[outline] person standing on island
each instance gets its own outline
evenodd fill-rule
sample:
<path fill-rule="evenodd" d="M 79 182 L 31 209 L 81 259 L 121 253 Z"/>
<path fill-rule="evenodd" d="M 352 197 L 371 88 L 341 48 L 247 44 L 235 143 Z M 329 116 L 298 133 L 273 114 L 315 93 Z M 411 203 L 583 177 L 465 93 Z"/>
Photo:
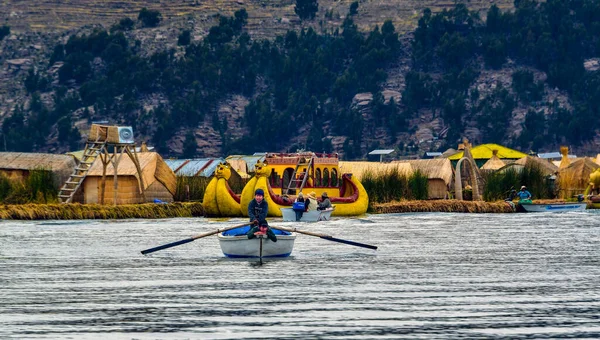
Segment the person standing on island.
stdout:
<path fill-rule="evenodd" d="M 254 199 L 249 203 L 248 208 L 248 213 L 250 220 L 250 222 L 254 225 L 247 234 L 248 238 L 250 239 L 254 238 L 258 235 L 262 235 L 266 234 L 269 239 L 274 242 L 277 242 L 277 239 L 274 233 L 268 225 L 266 219 L 268 211 L 268 205 L 264 197 L 264 191 L 260 188 L 256 190 Z"/>

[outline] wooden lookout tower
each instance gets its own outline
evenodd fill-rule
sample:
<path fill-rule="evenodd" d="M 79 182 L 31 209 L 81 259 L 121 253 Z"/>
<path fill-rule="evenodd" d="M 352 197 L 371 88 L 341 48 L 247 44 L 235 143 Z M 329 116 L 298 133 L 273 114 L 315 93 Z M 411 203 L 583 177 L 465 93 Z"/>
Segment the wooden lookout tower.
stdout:
<path fill-rule="evenodd" d="M 111 126 L 92 124 L 89 136 L 80 163 L 60 190 L 59 199 L 62 203 L 71 203 L 75 194 L 82 184 L 92 165 L 98 157 L 100 158 L 103 168 L 100 191 L 100 204 L 104 204 L 107 166 L 112 163 L 114 173 L 113 184 L 114 188 L 113 192 L 115 197 L 113 201 L 116 206 L 117 202 L 118 182 L 118 169 L 119 163 L 125 154 L 131 159 L 137 170 L 137 177 L 140 193 L 144 198 L 144 184 L 139 160 L 135 148 L 132 128 L 128 126 Z"/>

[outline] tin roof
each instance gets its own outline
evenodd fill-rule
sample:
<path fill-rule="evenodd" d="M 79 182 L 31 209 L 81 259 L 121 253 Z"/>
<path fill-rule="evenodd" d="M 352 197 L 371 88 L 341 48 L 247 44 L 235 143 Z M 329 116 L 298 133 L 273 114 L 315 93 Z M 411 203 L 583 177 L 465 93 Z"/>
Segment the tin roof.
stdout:
<path fill-rule="evenodd" d="M 167 160 L 166 162 L 169 167 L 178 175 L 185 176 L 196 176 L 209 177 L 213 175 L 216 168 L 220 163 L 224 161 L 222 158 L 203 158 L 199 159 L 181 159 Z"/>
<path fill-rule="evenodd" d="M 378 150 L 374 150 L 368 153 L 370 155 L 387 155 L 392 153 L 396 150 L 392 149 L 376 149 Z"/>

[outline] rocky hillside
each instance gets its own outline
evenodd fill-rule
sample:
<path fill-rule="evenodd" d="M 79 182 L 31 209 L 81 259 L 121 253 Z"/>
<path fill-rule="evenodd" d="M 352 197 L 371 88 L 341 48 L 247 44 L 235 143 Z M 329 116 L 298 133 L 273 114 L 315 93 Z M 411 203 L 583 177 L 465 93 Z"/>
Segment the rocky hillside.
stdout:
<path fill-rule="evenodd" d="M 253 40 L 268 39 L 283 35 L 288 31 L 310 26 L 318 32 L 331 32 L 340 26 L 347 15 L 351 1 L 319 1 L 319 12 L 313 21 L 300 21 L 294 10 L 295 1 L 278 2 L 241 0 L 233 1 L 162 0 L 154 1 L 59 1 L 42 0 L 38 1 L 6 1 L 2 3 L 0 15 L 13 32 L 0 43 L 0 114 L 4 119 L 20 105 L 27 111 L 33 98 L 24 90 L 24 81 L 31 70 L 42 71 L 56 84 L 61 63 L 47 64 L 56 43 L 66 43 L 69 36 L 101 27 L 109 28 L 125 16 L 136 20 L 141 7 L 160 11 L 163 20 L 158 27 L 146 28 L 138 27 L 125 33 L 128 39 L 139 42 L 140 54 L 149 55 L 161 50 L 174 49 L 176 56 L 183 54 L 184 48 L 177 45 L 177 37 L 184 30 L 190 30 L 192 41 L 202 41 L 212 26 L 218 23 L 219 15 L 231 15 L 242 7 L 248 12 L 248 22 L 245 28 Z M 395 103 L 401 103 L 406 84 L 405 75 L 412 69 L 411 46 L 414 30 L 424 8 L 429 8 L 435 13 L 454 7 L 455 2 L 430 0 L 418 1 L 389 0 L 385 1 L 359 1 L 358 13 L 352 17 L 359 29 L 366 33 L 390 18 L 399 34 L 402 47 L 398 57 L 386 67 L 387 78 L 381 89 L 386 104 L 392 97 Z M 363 155 L 373 147 L 397 147 L 403 154 L 415 154 L 454 145 L 455 139 L 446 140 L 449 124 L 435 108 L 421 107 L 407 122 L 409 128 L 392 136 L 371 112 L 372 92 L 355 93 L 351 107 L 361 113 L 364 124 L 360 148 Z M 508 89 L 514 96 L 518 95 L 512 87 L 512 75 L 515 70 L 526 68 L 533 73 L 536 81 L 545 84 L 543 98 L 534 104 L 518 101 L 513 109 L 508 129 L 508 139 L 517 138 L 520 134 L 528 111 L 533 108 L 549 115 L 552 102 L 570 110 L 568 92 L 546 85 L 547 74 L 533 67 L 521 65 L 520 61 L 509 59 L 502 67 L 494 69 L 482 68 L 471 86 L 483 98 L 500 85 Z M 233 94 L 220 102 L 216 110 L 219 116 L 227 121 L 227 135 L 233 140 L 248 133 L 242 122 L 245 108 L 253 98 L 237 94 Z M 214 127 L 208 114 L 204 122 L 193 130 L 199 156 L 221 156 L 223 136 Z M 486 11 L 495 3 L 501 10 L 511 10 L 513 0 L 483 1 L 473 0 L 464 3 L 472 10 L 481 12 L 484 19 Z M 486 141 L 477 119 L 466 114 L 463 118 L 464 130 L 462 134 L 476 141 Z M 90 123 L 85 107 L 74 111 L 72 121 L 84 138 Z M 69 147 L 57 140 L 58 132 L 55 128 L 48 138 L 46 146 L 36 148 L 36 151 L 64 152 Z M 324 130 L 335 151 L 343 153 L 347 136 L 334 133 L 325 121 Z M 178 130 L 167 143 L 172 155 L 183 153 L 185 130 Z M 290 137 L 288 147 L 302 146 L 305 142 L 312 126 L 307 124 L 298 126 L 298 133 Z M 153 110 L 166 100 L 160 96 L 140 98 L 142 108 Z M 596 138 L 578 147 L 584 152 L 595 150 L 600 141 Z M 41 101 L 51 109 L 54 104 L 52 92 L 41 93 Z M 598 66 L 596 60 L 587 60 L 586 69 L 591 70 Z M 138 133 L 140 139 L 151 140 L 152 136 Z M 467 101 L 467 110 L 476 105 Z M 549 149 L 556 146 L 549 144 L 542 147 Z"/>
<path fill-rule="evenodd" d="M 60 32 L 94 24 L 111 25 L 124 17 L 135 19 L 142 8 L 160 11 L 169 24 L 178 20 L 193 20 L 197 26 L 209 27 L 205 23 L 212 24 L 211 19 L 218 15 L 231 15 L 237 10 L 245 8 L 249 15 L 248 29 L 253 37 L 272 36 L 283 33 L 289 29 L 297 29 L 302 25 L 294 11 L 295 0 L 276 1 L 256 0 L 142 0 L 130 1 L 108 0 L 99 1 L 95 0 L 60 1 L 56 0 L 7 0 L 0 3 L 0 18 L 4 24 L 8 25 L 16 32 Z M 360 29 L 368 30 L 388 19 L 392 20 L 398 31 L 405 32 L 413 30 L 423 9 L 428 8 L 435 12 L 453 7 L 456 1 L 428 0 L 361 0 L 359 4 L 359 15 L 356 20 Z M 327 27 L 338 27 L 353 0 L 320 0 L 319 10 L 313 25 Z M 472 10 L 487 10 L 493 3 L 502 9 L 512 7 L 513 0 L 470 0 L 466 2 Z"/>

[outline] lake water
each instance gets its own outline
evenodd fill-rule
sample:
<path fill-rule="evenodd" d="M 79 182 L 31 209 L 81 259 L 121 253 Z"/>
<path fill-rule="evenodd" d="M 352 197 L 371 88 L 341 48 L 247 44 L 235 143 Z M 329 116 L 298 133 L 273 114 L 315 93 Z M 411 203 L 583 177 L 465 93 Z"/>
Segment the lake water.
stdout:
<path fill-rule="evenodd" d="M 482 338 L 600 338 L 600 213 L 594 211 L 556 214 L 450 214 L 446 213 L 374 215 L 301 225 L 305 230 L 331 234 L 336 237 L 379 246 L 377 252 L 299 234 L 291 258 L 267 261 L 262 266 L 255 261 L 225 259 L 222 254 L 215 235 L 145 256 L 140 254 L 141 250 L 243 222 L 239 219 L 226 220 L 190 219 L 96 221 L 0 221 L 0 339 L 275 339 Z M 271 225 L 293 226 L 272 219 Z"/>

